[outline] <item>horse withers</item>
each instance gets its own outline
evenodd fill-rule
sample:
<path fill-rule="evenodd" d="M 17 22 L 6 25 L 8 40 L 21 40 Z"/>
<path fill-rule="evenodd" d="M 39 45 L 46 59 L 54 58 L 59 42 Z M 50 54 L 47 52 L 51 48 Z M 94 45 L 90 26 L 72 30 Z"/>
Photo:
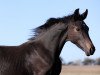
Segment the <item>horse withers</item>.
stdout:
<path fill-rule="evenodd" d="M 87 9 L 83 14 L 79 14 L 79 9 L 76 9 L 74 13 L 71 15 L 66 16 L 61 18 L 52 18 L 48 19 L 46 23 L 40 26 L 35 29 L 35 35 L 26 42 L 18 46 L 0 46 L 0 75 L 59 75 L 61 70 L 61 62 L 59 56 L 65 43 L 68 41 L 70 41 L 76 45 L 80 48 L 85 52 L 87 56 L 93 55 L 95 48 L 89 36 L 88 31 L 89 30 L 88 26 L 85 24 L 84 19 L 87 17 L 88 11 Z"/>

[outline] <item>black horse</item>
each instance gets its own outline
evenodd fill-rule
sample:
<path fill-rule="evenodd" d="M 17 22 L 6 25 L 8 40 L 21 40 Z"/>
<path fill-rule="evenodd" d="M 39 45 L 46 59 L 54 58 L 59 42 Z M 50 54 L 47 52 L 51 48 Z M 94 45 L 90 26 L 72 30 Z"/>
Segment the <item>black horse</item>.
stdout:
<path fill-rule="evenodd" d="M 35 33 L 34 37 L 33 37 L 28 41 L 27 42 L 22 44 L 18 46 L 0 46 L 0 75 L 59 75 L 61 70 L 61 62 L 59 56 L 63 47 L 66 42 L 66 41 L 70 41 L 76 45 L 80 48 L 85 52 L 87 56 L 93 55 L 95 48 L 88 34 L 89 27 L 88 29 L 88 27 L 83 20 L 86 18 L 88 11 L 87 9 L 83 14 L 80 15 L 79 13 L 79 9 L 76 9 L 74 13 L 74 14 L 60 18 L 51 18 L 43 25 L 35 29 Z"/>

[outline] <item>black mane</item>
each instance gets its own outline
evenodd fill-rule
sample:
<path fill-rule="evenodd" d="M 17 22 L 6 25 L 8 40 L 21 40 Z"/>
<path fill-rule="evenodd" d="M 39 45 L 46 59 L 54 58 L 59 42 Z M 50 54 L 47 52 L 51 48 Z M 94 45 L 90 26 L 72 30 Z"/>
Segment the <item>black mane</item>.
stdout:
<path fill-rule="evenodd" d="M 33 32 L 35 32 L 34 36 L 29 39 L 30 40 L 34 40 L 36 37 L 37 36 L 41 33 L 45 31 L 53 25 L 55 25 L 57 23 L 66 23 L 70 21 L 73 17 L 73 13 L 72 15 L 65 16 L 61 18 L 51 18 L 46 21 L 46 23 L 40 26 L 35 29 L 33 29 Z"/>

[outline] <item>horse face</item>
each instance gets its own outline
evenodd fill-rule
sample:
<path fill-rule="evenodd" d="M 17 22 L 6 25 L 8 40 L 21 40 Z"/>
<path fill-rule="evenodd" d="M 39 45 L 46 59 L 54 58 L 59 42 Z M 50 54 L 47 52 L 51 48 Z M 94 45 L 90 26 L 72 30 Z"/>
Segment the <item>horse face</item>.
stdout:
<path fill-rule="evenodd" d="M 79 15 L 78 10 L 79 9 L 77 9 L 74 14 L 75 16 L 74 17 L 74 21 L 70 23 L 69 27 L 68 28 L 68 37 L 69 41 L 70 41 L 76 45 L 80 48 L 85 52 L 87 56 L 93 55 L 95 51 L 95 48 L 89 36 L 89 32 L 88 34 L 89 28 L 88 27 L 83 20 L 86 18 L 87 14 L 87 10 L 85 11 L 86 12 L 81 15 Z"/>

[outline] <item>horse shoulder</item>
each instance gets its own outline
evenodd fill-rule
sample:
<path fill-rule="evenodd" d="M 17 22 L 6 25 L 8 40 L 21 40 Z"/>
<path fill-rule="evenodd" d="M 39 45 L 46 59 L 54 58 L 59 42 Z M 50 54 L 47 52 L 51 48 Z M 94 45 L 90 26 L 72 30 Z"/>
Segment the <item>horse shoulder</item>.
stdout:
<path fill-rule="evenodd" d="M 28 69 L 28 71 L 31 71 L 33 74 L 37 74 L 37 73 L 39 74 L 42 75 L 42 73 L 47 72 L 48 69 L 51 67 L 51 63 L 49 62 L 49 60 L 52 60 L 47 57 L 45 55 L 47 55 L 43 52 L 44 50 L 43 50 L 42 49 L 40 50 L 40 48 L 36 47 L 40 45 L 31 45 L 30 48 L 28 48 L 30 52 L 29 54 L 26 54 L 26 57 L 25 60 L 27 61 L 25 62 L 26 67 Z M 41 52 L 42 51 L 42 52 Z M 45 56 L 45 57 L 44 56 Z M 47 58 L 48 58 L 48 59 Z M 48 59 L 49 59 L 49 60 Z"/>

